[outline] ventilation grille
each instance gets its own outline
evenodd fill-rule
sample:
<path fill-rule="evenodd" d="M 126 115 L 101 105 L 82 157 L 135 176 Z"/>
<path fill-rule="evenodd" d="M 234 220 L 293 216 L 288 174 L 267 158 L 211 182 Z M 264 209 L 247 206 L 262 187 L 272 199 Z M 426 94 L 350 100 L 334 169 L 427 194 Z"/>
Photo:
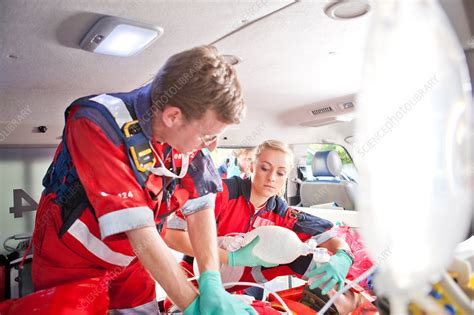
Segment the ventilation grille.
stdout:
<path fill-rule="evenodd" d="M 332 107 L 329 106 L 327 107 L 316 109 L 311 111 L 311 114 L 314 116 L 319 115 L 325 113 L 331 112 L 333 111 Z"/>

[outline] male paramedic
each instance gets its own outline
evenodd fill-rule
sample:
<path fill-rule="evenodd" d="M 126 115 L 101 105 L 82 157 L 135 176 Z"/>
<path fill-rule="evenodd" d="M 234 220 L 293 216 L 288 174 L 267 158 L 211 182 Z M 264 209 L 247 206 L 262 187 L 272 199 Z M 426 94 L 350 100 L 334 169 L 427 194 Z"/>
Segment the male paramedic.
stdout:
<path fill-rule="evenodd" d="M 33 281 L 36 291 L 93 277 L 104 278 L 110 299 L 109 314 L 156 314 L 158 310 L 155 294 L 155 280 L 161 285 L 175 304 L 187 314 L 256 314 L 254 310 L 227 293 L 222 287 L 219 273 L 214 210 L 215 193 L 222 190 L 220 178 L 208 154 L 208 149 L 214 150 L 219 135 L 231 124 L 239 123 L 244 116 L 245 106 L 236 72 L 212 46 L 202 46 L 171 56 L 161 68 L 152 83 L 128 93 L 103 94 L 84 97 L 73 102 L 66 110 L 66 122 L 61 142 L 43 182 L 45 188 L 38 208 L 33 239 L 34 252 L 33 267 Z M 162 238 L 166 227 L 166 217 L 178 209 L 186 216 L 190 238 L 202 274 L 199 279 L 199 291 L 186 279 Z"/>

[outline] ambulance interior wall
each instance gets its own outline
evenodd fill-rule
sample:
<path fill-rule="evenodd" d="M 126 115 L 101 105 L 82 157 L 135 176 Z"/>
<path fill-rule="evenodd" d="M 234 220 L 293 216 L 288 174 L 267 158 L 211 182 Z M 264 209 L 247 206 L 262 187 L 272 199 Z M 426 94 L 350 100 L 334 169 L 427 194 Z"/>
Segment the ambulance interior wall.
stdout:
<path fill-rule="evenodd" d="M 43 189 L 42 180 L 53 158 L 56 148 L 0 148 L 0 241 L 2 245 L 0 248 L 0 254 L 6 254 L 3 243 L 7 238 L 16 234 L 29 233 L 33 233 L 36 212 L 38 203 Z M 18 242 L 11 240 L 6 243 L 14 248 Z"/>

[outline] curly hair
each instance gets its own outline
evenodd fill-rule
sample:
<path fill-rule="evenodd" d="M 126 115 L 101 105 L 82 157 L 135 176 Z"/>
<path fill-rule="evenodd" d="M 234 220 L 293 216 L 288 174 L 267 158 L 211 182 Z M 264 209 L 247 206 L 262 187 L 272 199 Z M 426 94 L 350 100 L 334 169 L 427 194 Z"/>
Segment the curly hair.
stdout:
<path fill-rule="evenodd" d="M 168 105 L 176 106 L 181 110 L 187 120 L 201 119 L 208 109 L 214 110 L 221 122 L 232 124 L 240 123 L 245 115 L 245 103 L 242 96 L 241 87 L 235 69 L 218 52 L 214 46 L 200 46 L 171 56 L 161 68 L 152 83 L 152 109 L 162 111 Z"/>

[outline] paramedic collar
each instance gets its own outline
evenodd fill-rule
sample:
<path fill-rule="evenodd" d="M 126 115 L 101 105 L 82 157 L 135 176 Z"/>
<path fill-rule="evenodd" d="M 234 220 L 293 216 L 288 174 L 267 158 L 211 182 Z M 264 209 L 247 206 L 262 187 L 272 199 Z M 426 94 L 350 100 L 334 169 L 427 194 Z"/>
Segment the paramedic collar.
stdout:
<path fill-rule="evenodd" d="M 141 126 L 143 134 L 147 137 L 148 140 L 152 140 L 153 136 L 152 135 L 152 126 L 151 128 L 152 115 L 155 109 L 152 107 L 151 96 L 151 84 L 150 84 L 138 89 L 134 98 L 133 99 L 133 107 L 137 118 Z"/>
<path fill-rule="evenodd" d="M 148 170 L 154 174 L 158 176 L 164 176 L 172 178 L 178 178 L 178 179 L 182 178 L 186 175 L 189 165 L 189 154 L 182 154 L 182 163 L 181 170 L 179 175 L 175 174 L 166 168 L 162 160 L 159 155 L 155 150 L 153 145 L 150 141 L 150 146 L 158 160 L 161 166 L 157 167 L 150 167 Z"/>

